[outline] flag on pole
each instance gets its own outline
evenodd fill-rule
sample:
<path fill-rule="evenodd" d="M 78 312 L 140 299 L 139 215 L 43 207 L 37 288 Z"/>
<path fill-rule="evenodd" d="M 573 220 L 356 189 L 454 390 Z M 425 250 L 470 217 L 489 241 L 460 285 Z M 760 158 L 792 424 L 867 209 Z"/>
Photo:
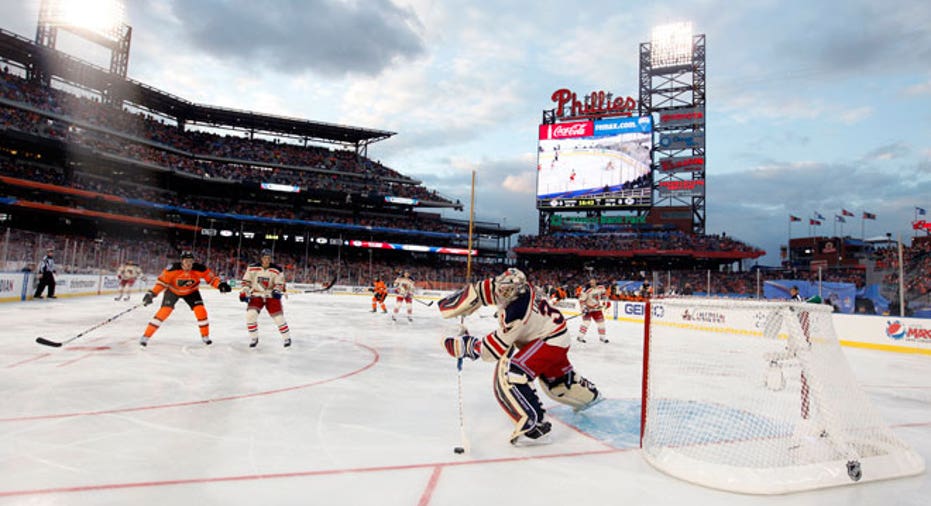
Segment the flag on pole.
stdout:
<path fill-rule="evenodd" d="M 793 215 L 789 215 L 789 221 L 792 222 L 800 222 L 801 220 L 801 218 Z"/>
<path fill-rule="evenodd" d="M 812 219 L 810 219 L 810 225 L 819 226 L 823 223 L 822 222 L 818 220 Z"/>
<path fill-rule="evenodd" d="M 841 215 L 835 215 L 835 221 L 837 222 L 846 223 L 846 222 L 845 218 Z"/>
<path fill-rule="evenodd" d="M 927 213 L 926 209 L 920 207 L 916 207 L 916 213 L 919 215 L 926 215 Z"/>
<path fill-rule="evenodd" d="M 855 214 L 845 209 L 842 209 L 842 216 L 853 217 L 855 216 Z"/>
<path fill-rule="evenodd" d="M 814 217 L 818 219 L 819 220 L 826 220 L 826 218 L 818 212 L 816 210 L 814 213 Z"/>
<path fill-rule="evenodd" d="M 871 213 L 863 211 L 863 219 L 875 220 L 876 218 L 876 214 Z"/>

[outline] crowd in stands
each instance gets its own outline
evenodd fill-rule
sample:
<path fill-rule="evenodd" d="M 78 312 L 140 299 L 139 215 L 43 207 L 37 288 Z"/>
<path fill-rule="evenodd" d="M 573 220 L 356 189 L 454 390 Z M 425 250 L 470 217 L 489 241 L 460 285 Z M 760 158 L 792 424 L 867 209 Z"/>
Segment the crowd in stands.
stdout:
<path fill-rule="evenodd" d="M 931 304 L 931 239 L 922 241 L 915 241 L 908 247 L 903 248 L 903 267 L 905 282 L 906 300 L 921 297 L 926 298 Z M 889 285 L 898 284 L 899 274 L 898 247 L 892 247 L 877 249 L 874 254 L 876 268 L 884 273 L 883 283 Z"/>
<path fill-rule="evenodd" d="M 127 259 L 136 262 L 152 281 L 168 263 L 177 261 L 181 251 L 193 251 L 198 262 L 205 263 L 220 276 L 229 279 L 239 279 L 249 263 L 257 261 L 261 249 L 268 248 L 270 244 L 253 244 L 239 245 L 232 241 L 210 243 L 205 240 L 176 242 L 158 239 L 131 239 L 103 234 L 94 239 L 72 234 L 45 234 L 12 228 L 0 229 L 0 271 L 33 271 L 48 247 L 55 248 L 59 274 L 113 274 Z M 276 249 L 275 262 L 285 267 L 292 282 L 309 283 L 324 283 L 337 277 L 337 283 L 364 286 L 370 285 L 375 276 L 390 282 L 403 270 L 410 271 L 421 288 L 450 288 L 460 285 L 465 278 L 466 266 L 465 262 L 426 262 L 412 260 L 392 260 L 375 251 L 370 260 L 366 252 L 338 255 L 327 254 L 290 245 L 288 249 Z M 475 263 L 473 272 L 476 277 L 495 275 L 501 266 Z"/>
<path fill-rule="evenodd" d="M 126 260 L 135 260 L 149 276 L 156 276 L 166 264 L 176 260 L 180 250 L 193 250 L 198 259 L 224 278 L 239 279 L 248 263 L 255 261 L 259 250 L 270 245 L 253 243 L 237 245 L 234 241 L 215 241 L 212 245 L 202 238 L 198 241 L 171 242 L 163 239 L 131 239 L 101 235 L 95 239 L 65 234 L 43 234 L 15 229 L 0 230 L 0 271 L 33 270 L 47 247 L 55 247 L 61 273 L 87 273 L 112 274 Z M 865 282 L 863 269 L 829 270 L 820 272 L 794 271 L 727 272 L 701 270 L 687 271 L 639 271 L 620 265 L 615 269 L 603 267 L 592 270 L 561 267 L 523 267 L 534 284 L 540 287 L 563 288 L 570 295 L 593 278 L 604 284 L 622 287 L 614 293 L 618 299 L 637 299 L 644 295 L 641 281 L 652 282 L 649 293 L 657 295 L 759 296 L 762 284 L 769 280 L 796 279 L 814 282 L 850 282 L 861 288 Z M 391 282 L 402 270 L 409 270 L 421 289 L 455 289 L 465 281 L 466 262 L 396 256 L 375 251 L 343 249 L 342 255 L 282 243 L 276 251 L 275 261 L 285 267 L 292 282 L 321 283 L 334 279 L 340 284 L 369 286 L 376 277 Z M 907 286 L 915 287 L 906 300 L 927 294 L 929 246 L 925 242 L 907 249 L 907 258 L 916 260 L 920 273 L 907 277 Z M 470 273 L 473 280 L 495 275 L 505 267 L 501 264 L 473 262 Z M 881 249 L 877 256 L 888 259 L 889 253 Z"/>
<path fill-rule="evenodd" d="M 54 118 L 22 107 L 0 106 L 0 126 L 48 137 L 62 139 L 106 154 L 118 156 L 205 178 L 297 185 L 305 189 L 323 189 L 365 194 L 389 195 L 450 204 L 450 200 L 376 161 L 357 155 L 354 151 L 334 150 L 319 146 L 291 144 L 280 139 L 267 140 L 180 129 L 174 125 L 147 115 L 104 105 L 95 99 L 82 97 L 27 81 L 6 70 L 0 74 L 0 97 L 58 116 Z"/>
<path fill-rule="evenodd" d="M 700 251 L 731 251 L 752 253 L 760 250 L 724 235 L 698 235 L 686 234 L 680 231 L 642 233 L 638 235 L 627 233 L 592 234 L 582 234 L 560 233 L 543 236 L 520 235 L 518 239 L 518 247 L 526 248 L 604 250 L 609 251 L 633 250 Z"/>
<path fill-rule="evenodd" d="M 331 210 L 297 209 L 290 205 L 283 204 L 277 205 L 264 202 L 246 201 L 232 202 L 227 199 L 206 198 L 195 195 L 183 195 L 153 187 L 134 183 L 130 181 L 116 181 L 78 172 L 69 178 L 63 171 L 35 164 L 14 163 L 0 159 L 0 171 L 7 176 L 66 187 L 91 191 L 106 195 L 143 200 L 153 203 L 169 205 L 193 210 L 274 218 L 302 220 L 333 224 L 355 225 L 365 227 L 380 227 L 404 230 L 436 232 L 461 235 L 468 232 L 463 226 L 455 226 L 441 220 L 439 215 L 418 212 L 405 215 L 380 216 L 373 213 L 336 213 Z M 90 199 L 79 202 L 78 207 L 116 213 L 117 205 L 110 201 L 94 201 Z M 159 214 L 154 209 L 135 206 L 126 213 L 156 218 Z M 56 204 L 65 204 L 60 199 L 56 199 Z M 74 201 L 69 197 L 64 198 L 68 201 Z"/>

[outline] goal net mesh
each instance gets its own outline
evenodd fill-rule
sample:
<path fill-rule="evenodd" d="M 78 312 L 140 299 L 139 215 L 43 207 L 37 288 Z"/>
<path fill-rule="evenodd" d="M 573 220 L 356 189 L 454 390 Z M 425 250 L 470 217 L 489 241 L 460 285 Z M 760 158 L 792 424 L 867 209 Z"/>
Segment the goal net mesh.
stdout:
<path fill-rule="evenodd" d="M 834 332 L 830 306 L 806 303 L 672 298 L 652 300 L 645 330 L 642 443 L 643 455 L 653 466 L 676 477 L 710 487 L 746 493 L 783 493 L 917 474 L 924 470 L 924 460 L 893 434 L 858 385 Z"/>

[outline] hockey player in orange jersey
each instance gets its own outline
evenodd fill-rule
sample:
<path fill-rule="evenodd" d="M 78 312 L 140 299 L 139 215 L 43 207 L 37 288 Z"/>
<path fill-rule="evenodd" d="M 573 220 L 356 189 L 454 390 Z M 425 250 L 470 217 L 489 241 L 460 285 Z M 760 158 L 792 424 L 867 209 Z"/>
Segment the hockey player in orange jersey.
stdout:
<path fill-rule="evenodd" d="M 371 312 L 376 313 L 379 303 L 383 313 L 387 313 L 385 301 L 388 294 L 388 289 L 385 282 L 379 278 L 375 279 L 373 290 L 372 305 Z"/>
<path fill-rule="evenodd" d="M 199 291 L 199 286 L 202 281 L 216 288 L 222 293 L 227 293 L 231 291 L 230 285 L 220 280 L 209 268 L 202 264 L 194 262 L 194 256 L 189 250 L 181 253 L 179 262 L 173 263 L 166 267 L 158 278 L 155 284 L 143 297 L 143 305 L 148 306 L 160 293 L 165 292 L 161 306 L 147 326 L 140 340 L 140 345 L 145 347 L 152 336 L 173 311 L 175 305 L 179 299 L 184 300 L 193 311 L 198 322 L 201 338 L 205 345 L 212 344 L 209 334 L 209 325 L 208 316 L 203 300 Z"/>

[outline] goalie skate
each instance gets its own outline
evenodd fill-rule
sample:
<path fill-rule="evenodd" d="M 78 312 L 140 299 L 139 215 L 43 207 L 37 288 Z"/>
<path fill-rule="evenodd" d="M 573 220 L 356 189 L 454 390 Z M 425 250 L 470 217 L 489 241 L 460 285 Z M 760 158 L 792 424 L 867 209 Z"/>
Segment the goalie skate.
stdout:
<path fill-rule="evenodd" d="M 510 443 L 514 446 L 519 447 L 540 446 L 549 444 L 553 441 L 550 434 L 552 427 L 549 421 L 545 421 L 535 427 L 531 430 L 510 439 Z"/>

